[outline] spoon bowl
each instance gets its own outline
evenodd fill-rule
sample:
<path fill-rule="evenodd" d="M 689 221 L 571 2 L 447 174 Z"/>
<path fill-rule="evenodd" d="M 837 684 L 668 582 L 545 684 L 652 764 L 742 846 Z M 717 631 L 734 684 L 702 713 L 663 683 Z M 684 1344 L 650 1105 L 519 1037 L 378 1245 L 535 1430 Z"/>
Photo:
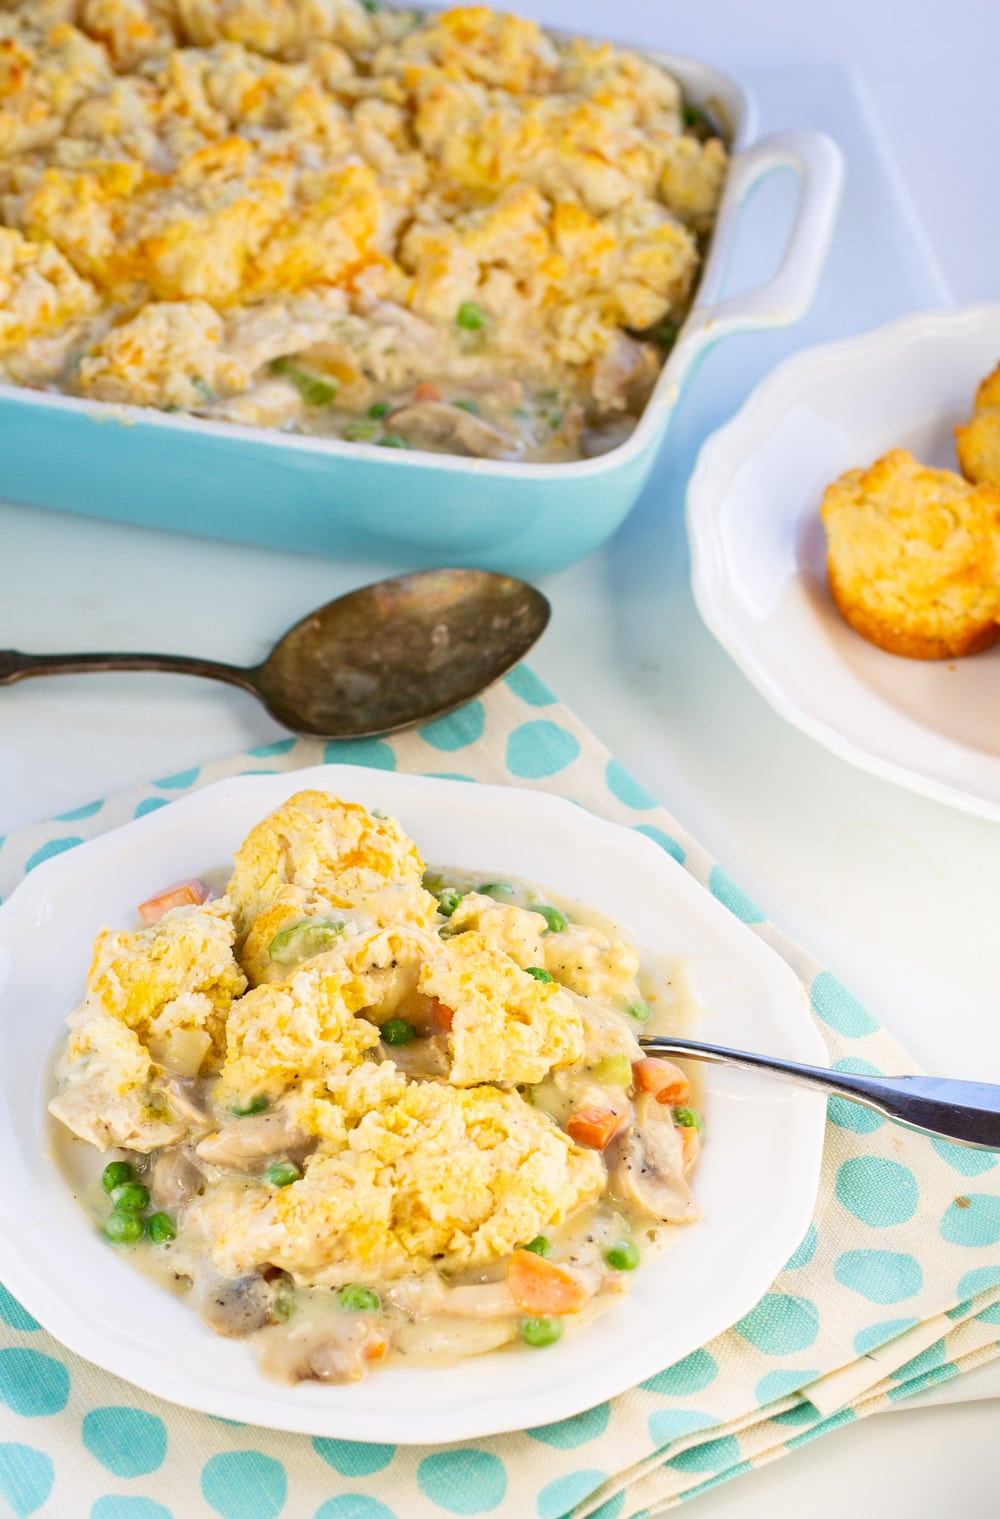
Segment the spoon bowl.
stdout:
<path fill-rule="evenodd" d="M 187 656 L 132 654 L 33 655 L 14 650 L 0 651 L 0 686 L 36 675 L 105 671 L 155 671 L 203 676 L 239 686 L 257 696 L 276 720 L 295 732 L 325 738 L 353 739 L 388 733 L 447 714 L 498 681 L 526 655 L 548 625 L 551 609 L 547 600 L 537 589 L 513 577 L 472 569 L 441 569 L 398 576 L 354 590 L 307 615 L 284 635 L 261 664 L 247 668 Z"/>

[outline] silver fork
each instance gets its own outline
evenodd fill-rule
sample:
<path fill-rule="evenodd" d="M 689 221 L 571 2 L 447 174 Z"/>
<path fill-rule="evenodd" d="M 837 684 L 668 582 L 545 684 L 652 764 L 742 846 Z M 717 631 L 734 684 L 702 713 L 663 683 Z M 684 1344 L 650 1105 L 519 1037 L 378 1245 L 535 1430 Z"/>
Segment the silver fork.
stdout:
<path fill-rule="evenodd" d="M 907 1128 L 975 1148 L 1000 1151 L 1000 1085 L 919 1075 L 888 1077 L 851 1074 L 701 1042 L 663 1036 L 643 1036 L 638 1040 L 645 1053 L 652 1055 L 673 1055 L 752 1070 L 761 1070 L 858 1103 Z"/>

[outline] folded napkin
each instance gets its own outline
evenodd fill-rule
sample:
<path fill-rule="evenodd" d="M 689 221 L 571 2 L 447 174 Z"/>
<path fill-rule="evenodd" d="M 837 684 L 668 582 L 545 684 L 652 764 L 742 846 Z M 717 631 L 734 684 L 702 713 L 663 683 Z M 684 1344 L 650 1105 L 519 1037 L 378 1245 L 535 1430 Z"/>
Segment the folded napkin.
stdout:
<path fill-rule="evenodd" d="M 65 1351 L 0 1287 L 0 1481 L 0 1490 L 17 1516 L 39 1513 L 67 1519 L 425 1519 L 485 1514 L 497 1519 L 645 1519 L 825 1433 L 996 1357 L 1000 1335 L 1000 1155 L 965 1149 L 904 1132 L 864 1108 L 831 1099 L 819 1203 L 806 1236 L 760 1303 L 725 1334 L 618 1398 L 572 1418 L 528 1431 L 435 1449 L 303 1437 L 229 1424 L 159 1402 Z M 558 793 L 653 839 L 787 961 L 801 978 L 834 1066 L 850 1071 L 901 1074 L 917 1068 L 842 984 L 769 924 L 754 903 L 524 666 L 480 702 L 399 738 L 349 743 L 286 739 L 79 809 L 0 840 L 0 896 L 42 860 L 207 783 L 238 773 L 293 769 L 325 761 L 536 787 Z"/>

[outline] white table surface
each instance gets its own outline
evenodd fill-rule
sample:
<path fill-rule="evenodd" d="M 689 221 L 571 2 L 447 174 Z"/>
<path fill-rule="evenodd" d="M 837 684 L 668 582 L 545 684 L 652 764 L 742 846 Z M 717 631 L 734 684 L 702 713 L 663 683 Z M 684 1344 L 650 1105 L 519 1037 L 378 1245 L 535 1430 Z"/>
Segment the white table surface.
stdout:
<path fill-rule="evenodd" d="M 690 601 L 677 501 L 642 505 L 607 550 L 545 584 L 556 615 L 532 663 L 647 785 L 685 821 L 777 922 L 836 970 L 928 1068 L 1000 1080 L 1000 1013 L 995 951 L 1000 873 L 1000 828 L 909 795 L 850 768 L 781 723 L 701 627 Z M 995 150 L 988 114 L 1000 41 L 1000 8 L 983 0 L 954 0 L 945 8 L 925 0 L 842 0 L 826 8 L 787 0 L 723 0 L 681 8 L 654 0 L 522 0 L 521 9 L 551 22 L 702 56 L 735 73 L 826 62 L 849 63 L 862 72 L 940 268 L 956 304 L 999 297 L 996 250 L 1000 227 Z M 0 642 L 42 651 L 76 647 L 174 649 L 249 662 L 307 608 L 396 566 L 351 566 L 233 546 L 184 539 L 0 505 Z M 177 678 L 119 676 L 24 683 L 0 698 L 0 833 L 157 774 L 166 774 L 277 736 L 279 730 L 250 699 L 228 689 Z M 946 1511 L 971 1519 L 997 1514 L 996 1401 L 906 1409 L 841 1431 L 699 1500 L 704 1519 L 766 1519 L 795 1511 L 819 1519 L 880 1513 L 927 1519 Z M 949 1385 L 955 1398 L 1000 1389 L 982 1373 Z"/>

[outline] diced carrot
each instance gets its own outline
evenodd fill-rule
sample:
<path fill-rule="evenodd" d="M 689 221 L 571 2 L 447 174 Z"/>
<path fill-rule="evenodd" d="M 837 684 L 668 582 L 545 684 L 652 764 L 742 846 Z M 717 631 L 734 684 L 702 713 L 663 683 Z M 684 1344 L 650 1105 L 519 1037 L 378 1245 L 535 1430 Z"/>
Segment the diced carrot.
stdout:
<path fill-rule="evenodd" d="M 364 1355 L 367 1360 L 374 1361 L 384 1358 L 388 1350 L 388 1339 L 378 1331 L 374 1331 L 365 1343 Z"/>
<path fill-rule="evenodd" d="M 578 1312 L 588 1301 L 590 1295 L 574 1273 L 528 1250 L 520 1249 L 514 1252 L 507 1268 L 507 1284 L 515 1303 L 527 1313 L 540 1316 L 559 1315 Z"/>
<path fill-rule="evenodd" d="M 693 1126 L 678 1126 L 678 1130 L 681 1140 L 683 1156 L 683 1166 L 685 1173 L 693 1166 L 700 1152 L 700 1135 L 698 1129 Z"/>
<path fill-rule="evenodd" d="M 438 1029 L 446 1032 L 451 1030 L 454 1017 L 454 1010 L 434 996 L 431 1000 L 431 1016 Z"/>
<path fill-rule="evenodd" d="M 421 381 L 415 386 L 412 399 L 416 402 L 439 402 L 444 399 L 442 391 L 431 382 Z"/>
<path fill-rule="evenodd" d="M 193 878 L 170 887 L 139 905 L 138 913 L 143 922 L 148 925 L 156 924 L 168 910 L 182 906 L 202 904 L 208 899 L 209 889 L 204 882 L 197 878 Z"/>
<path fill-rule="evenodd" d="M 603 1151 L 626 1121 L 626 1112 L 610 1107 L 585 1107 L 576 1111 L 566 1123 L 566 1132 L 575 1142 Z"/>
<path fill-rule="evenodd" d="M 691 1094 L 690 1084 L 682 1071 L 670 1061 L 655 1057 L 647 1057 L 634 1063 L 632 1067 L 634 1083 L 637 1090 L 652 1093 L 661 1104 L 684 1105 L 689 1101 Z"/>

